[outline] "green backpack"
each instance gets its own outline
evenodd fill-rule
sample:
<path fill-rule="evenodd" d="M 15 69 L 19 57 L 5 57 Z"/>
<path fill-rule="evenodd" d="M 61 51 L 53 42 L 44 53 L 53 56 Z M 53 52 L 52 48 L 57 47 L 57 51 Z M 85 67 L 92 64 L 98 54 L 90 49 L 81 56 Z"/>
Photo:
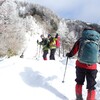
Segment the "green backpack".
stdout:
<path fill-rule="evenodd" d="M 80 40 L 79 50 L 78 55 L 78 60 L 83 63 L 88 64 L 93 64 L 98 62 L 99 48 L 99 46 L 100 34 L 94 30 L 84 30 L 82 34 L 82 38 Z"/>

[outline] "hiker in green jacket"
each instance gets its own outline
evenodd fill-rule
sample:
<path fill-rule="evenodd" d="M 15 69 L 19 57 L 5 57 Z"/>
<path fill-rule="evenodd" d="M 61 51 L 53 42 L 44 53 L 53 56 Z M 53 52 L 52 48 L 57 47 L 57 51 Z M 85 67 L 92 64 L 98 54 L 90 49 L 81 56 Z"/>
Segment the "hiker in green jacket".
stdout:
<path fill-rule="evenodd" d="M 38 44 L 43 46 L 43 59 L 46 60 L 47 60 L 47 56 L 49 48 L 48 39 L 44 37 L 44 35 L 39 36 L 41 37 L 42 41 L 40 43 L 37 39 L 37 42 Z"/>

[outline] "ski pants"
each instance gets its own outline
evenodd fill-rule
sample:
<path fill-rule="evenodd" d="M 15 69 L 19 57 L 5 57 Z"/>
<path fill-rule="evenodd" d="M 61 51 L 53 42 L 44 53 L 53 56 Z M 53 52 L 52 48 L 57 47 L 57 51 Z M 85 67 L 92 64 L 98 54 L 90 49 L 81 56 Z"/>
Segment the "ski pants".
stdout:
<path fill-rule="evenodd" d="M 48 50 L 44 50 L 43 53 L 43 59 L 47 59 Z"/>
<path fill-rule="evenodd" d="M 82 68 L 76 67 L 76 77 L 75 82 L 76 80 L 77 84 L 83 85 L 85 80 L 86 77 L 86 80 L 87 84 L 86 88 L 90 90 L 94 90 L 95 89 L 96 79 L 95 81 L 97 74 L 97 70 L 90 70 Z"/>
<path fill-rule="evenodd" d="M 50 49 L 50 60 L 55 60 L 55 55 L 56 49 Z"/>

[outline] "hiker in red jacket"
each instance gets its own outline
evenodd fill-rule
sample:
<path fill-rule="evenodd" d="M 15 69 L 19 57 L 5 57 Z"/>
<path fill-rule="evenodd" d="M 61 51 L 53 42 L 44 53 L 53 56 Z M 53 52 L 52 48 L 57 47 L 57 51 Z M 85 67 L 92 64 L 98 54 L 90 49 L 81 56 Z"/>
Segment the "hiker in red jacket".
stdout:
<path fill-rule="evenodd" d="M 76 84 L 75 88 L 76 96 L 76 100 L 83 100 L 82 93 L 82 86 L 84 85 L 85 77 L 87 82 L 87 87 L 85 88 L 89 89 L 87 91 L 87 99 L 85 100 L 95 100 L 96 90 L 95 92 L 96 87 L 95 89 L 96 82 L 95 78 L 96 80 L 97 70 L 97 66 L 96 62 L 92 64 L 88 64 L 84 62 L 83 62 L 79 59 L 77 59 L 76 62 L 76 80 L 75 78 Z M 76 42 L 73 47 L 71 51 L 65 55 L 68 57 L 72 57 L 73 56 L 78 52 L 78 56 L 82 54 L 83 53 L 79 54 L 80 53 L 79 50 L 80 51 L 82 47 L 80 46 L 82 45 L 81 42 L 81 38 L 77 41 Z M 97 32 L 91 29 L 84 29 L 83 32 L 87 32 L 87 35 L 89 31 L 91 32 L 93 31 L 94 33 L 98 33 Z M 89 53 L 84 54 L 86 55 Z M 92 50 L 88 51 L 91 52 L 91 51 Z M 86 58 L 85 58 L 86 60 L 88 59 Z"/>

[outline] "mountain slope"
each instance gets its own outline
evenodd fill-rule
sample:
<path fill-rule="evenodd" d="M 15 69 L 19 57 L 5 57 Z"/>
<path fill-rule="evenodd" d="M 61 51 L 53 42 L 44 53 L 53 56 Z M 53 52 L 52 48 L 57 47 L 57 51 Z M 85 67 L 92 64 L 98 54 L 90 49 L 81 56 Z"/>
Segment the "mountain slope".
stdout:
<path fill-rule="evenodd" d="M 59 34 L 61 38 L 61 49 L 60 51 L 69 51 L 75 42 L 81 35 L 83 28 L 87 26 L 88 25 L 94 25 L 98 30 L 98 31 L 100 30 L 100 26 L 96 24 L 87 23 L 82 21 L 77 20 L 73 20 L 61 18 L 54 12 L 47 8 L 37 4 L 34 4 L 26 2 L 21 2 L 14 0 L 3 0 L 1 1 L 0 2 L 0 40 L 3 42 L 0 42 L 0 56 L 6 56 L 10 57 L 15 55 L 19 55 L 20 56 L 26 49 L 27 48 L 31 38 L 35 39 L 35 35 L 38 35 L 38 39 L 40 35 L 43 34 L 46 36 L 50 33 L 50 34 L 55 33 L 55 32 Z M 63 49 L 64 47 L 64 50 Z"/>

